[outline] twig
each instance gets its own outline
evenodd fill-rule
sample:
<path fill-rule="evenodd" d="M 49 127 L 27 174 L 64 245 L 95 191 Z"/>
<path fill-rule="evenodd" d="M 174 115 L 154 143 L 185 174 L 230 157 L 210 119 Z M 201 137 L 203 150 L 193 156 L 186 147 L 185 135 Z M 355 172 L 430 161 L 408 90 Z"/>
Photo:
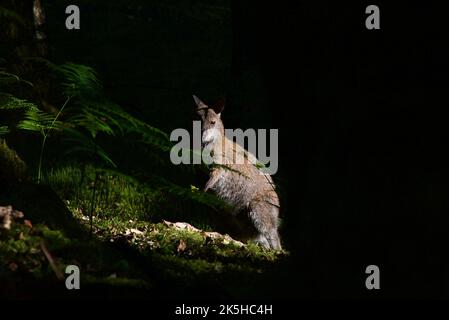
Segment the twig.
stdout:
<path fill-rule="evenodd" d="M 64 280 L 64 277 L 62 273 L 57 267 L 49 251 L 45 245 L 44 241 L 41 241 L 40 244 L 41 249 L 43 252 L 50 265 L 54 272 L 58 280 Z"/>

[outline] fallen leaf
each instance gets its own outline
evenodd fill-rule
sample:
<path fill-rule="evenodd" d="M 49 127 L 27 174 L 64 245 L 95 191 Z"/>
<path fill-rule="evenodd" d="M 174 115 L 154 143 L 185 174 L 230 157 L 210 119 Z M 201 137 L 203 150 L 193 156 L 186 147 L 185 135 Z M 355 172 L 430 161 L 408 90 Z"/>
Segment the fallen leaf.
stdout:
<path fill-rule="evenodd" d="M 143 234 L 143 232 L 137 229 L 133 228 L 129 229 L 126 229 L 125 234 L 126 235 L 135 234 L 139 235 Z"/>
<path fill-rule="evenodd" d="M 174 223 L 168 222 L 170 221 L 163 220 L 163 224 L 164 224 L 169 227 Z"/>
<path fill-rule="evenodd" d="M 173 224 L 176 229 L 182 230 L 186 230 L 196 232 L 200 232 L 200 230 L 194 227 L 188 223 L 182 222 L 177 222 Z"/>
<path fill-rule="evenodd" d="M 190 224 L 185 222 L 175 222 L 175 223 L 164 220 L 163 221 L 163 222 L 166 226 L 176 228 L 174 229 L 182 230 L 186 230 L 196 232 L 200 232 L 202 231 L 194 227 Z"/>

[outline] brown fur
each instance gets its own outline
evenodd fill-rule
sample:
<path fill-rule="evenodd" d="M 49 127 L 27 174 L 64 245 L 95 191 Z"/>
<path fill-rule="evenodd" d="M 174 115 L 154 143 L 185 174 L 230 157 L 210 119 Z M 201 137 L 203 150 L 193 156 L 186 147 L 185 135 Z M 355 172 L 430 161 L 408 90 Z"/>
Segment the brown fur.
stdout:
<path fill-rule="evenodd" d="M 257 161 L 256 157 L 239 145 L 228 139 L 225 135 L 224 128 L 221 118 L 222 106 L 218 108 L 210 108 L 194 96 L 197 107 L 197 112 L 202 122 L 202 137 L 203 147 L 209 149 L 215 165 L 211 171 L 209 180 L 206 184 L 205 190 L 212 190 L 220 197 L 234 208 L 232 214 L 236 218 L 249 219 L 253 228 L 247 228 L 245 238 L 250 238 L 261 244 L 263 247 L 280 250 L 281 246 L 278 233 L 279 221 L 278 217 L 280 205 L 273 181 L 270 175 L 264 173 L 256 167 Z"/>

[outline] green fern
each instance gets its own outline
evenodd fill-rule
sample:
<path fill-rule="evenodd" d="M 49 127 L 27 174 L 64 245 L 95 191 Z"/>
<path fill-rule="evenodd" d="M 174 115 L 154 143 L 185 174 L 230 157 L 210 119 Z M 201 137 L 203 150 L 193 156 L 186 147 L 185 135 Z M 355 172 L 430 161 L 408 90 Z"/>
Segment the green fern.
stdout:
<path fill-rule="evenodd" d="M 60 130 L 63 126 L 63 122 L 55 120 L 55 116 L 47 113 L 36 108 L 29 108 L 25 113 L 24 120 L 20 121 L 16 128 L 24 130 L 36 132 L 49 135 L 51 129 L 56 130 Z"/>
<path fill-rule="evenodd" d="M 95 141 L 94 137 L 91 138 L 82 133 L 74 128 L 66 127 L 64 130 L 65 135 L 64 140 L 65 141 L 73 144 L 73 146 L 65 151 L 65 155 L 76 154 L 82 153 L 80 154 L 88 155 L 93 157 L 97 157 L 104 162 L 112 167 L 116 167 L 116 165 L 110 157 Z"/>
<path fill-rule="evenodd" d="M 34 109 L 38 109 L 36 105 L 33 103 L 26 100 L 20 99 L 10 94 L 4 93 L 0 93 L 0 110 L 18 110 L 20 109 L 25 110 Z"/>
<path fill-rule="evenodd" d="M 102 132 L 110 135 L 130 133 L 139 133 L 142 137 L 142 141 L 153 146 L 165 151 L 170 149 L 171 145 L 167 134 L 160 130 L 132 116 L 116 104 L 111 102 L 105 98 L 102 89 L 102 85 L 95 71 L 90 67 L 72 63 L 66 63 L 58 66 L 47 61 L 47 65 L 62 78 L 64 95 L 74 98 L 67 111 L 69 115 L 68 121 L 76 126 L 83 127 L 90 132 L 92 136 L 96 136 L 97 132 Z"/>
<path fill-rule="evenodd" d="M 115 135 L 114 129 L 106 122 L 106 118 L 102 118 L 98 116 L 95 112 L 88 112 L 90 110 L 82 109 L 80 113 L 72 116 L 67 122 L 71 124 L 76 127 L 80 127 L 86 129 L 94 139 L 100 131 L 105 134 L 113 136 Z"/>
<path fill-rule="evenodd" d="M 10 84 L 19 82 L 27 84 L 32 87 L 33 87 L 33 84 L 32 83 L 28 81 L 23 79 L 16 75 L 5 71 L 4 70 L 0 70 L 0 84 L 4 85 L 8 85 Z"/>
<path fill-rule="evenodd" d="M 0 136 L 1 136 L 5 135 L 9 133 L 9 128 L 6 126 L 0 126 Z"/>
<path fill-rule="evenodd" d="M 28 111 L 33 110 L 37 111 L 38 110 L 36 105 L 26 100 L 20 99 L 13 96 L 9 94 L 4 93 L 0 93 L 0 111 L 10 111 L 23 110 Z M 0 125 L 0 136 L 8 134 L 10 131 L 9 127 L 5 125 Z"/>
<path fill-rule="evenodd" d="M 102 95 L 102 86 L 94 69 L 90 67 L 70 62 L 59 65 L 52 64 L 47 60 L 47 64 L 51 70 L 55 72 L 62 80 L 62 86 L 64 91 L 64 95 L 68 97 L 80 97 L 84 99 Z"/>
<path fill-rule="evenodd" d="M 47 113 L 36 108 L 31 108 L 25 111 L 25 118 L 19 123 L 17 127 L 24 130 L 36 132 L 40 133 L 42 136 L 42 140 L 39 159 L 38 168 L 38 177 L 37 182 L 40 183 L 42 176 L 42 169 L 44 152 L 47 139 L 49 135 L 52 130 L 59 130 L 63 127 L 63 123 L 57 120 L 67 104 L 70 100 L 70 96 L 65 102 L 59 111 L 55 116 Z"/>

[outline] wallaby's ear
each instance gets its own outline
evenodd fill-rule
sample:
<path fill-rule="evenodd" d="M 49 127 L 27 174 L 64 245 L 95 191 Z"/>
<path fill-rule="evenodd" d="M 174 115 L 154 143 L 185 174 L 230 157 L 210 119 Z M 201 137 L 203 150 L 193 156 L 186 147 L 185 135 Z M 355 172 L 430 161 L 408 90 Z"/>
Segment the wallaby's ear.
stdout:
<path fill-rule="evenodd" d="M 214 104 L 212 108 L 217 115 L 220 116 L 222 111 L 223 111 L 226 101 L 224 97 L 222 97 Z"/>
<path fill-rule="evenodd" d="M 198 111 L 202 109 L 206 109 L 208 108 L 206 104 L 197 97 L 198 96 L 193 95 L 193 98 L 195 102 L 197 107 L 196 110 Z"/>

